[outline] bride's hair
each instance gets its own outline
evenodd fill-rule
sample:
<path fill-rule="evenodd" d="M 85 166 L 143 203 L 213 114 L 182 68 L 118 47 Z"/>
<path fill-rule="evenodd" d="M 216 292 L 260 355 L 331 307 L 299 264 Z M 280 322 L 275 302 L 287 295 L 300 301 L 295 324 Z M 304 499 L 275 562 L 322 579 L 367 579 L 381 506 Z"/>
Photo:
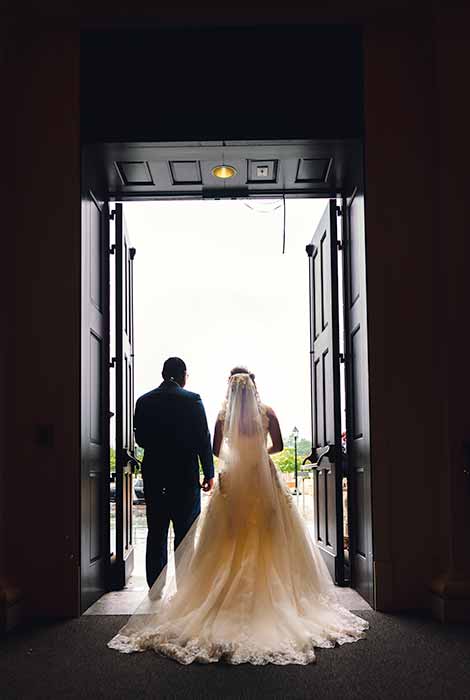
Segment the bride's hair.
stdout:
<path fill-rule="evenodd" d="M 248 374 L 252 380 L 253 382 L 255 379 L 255 374 L 251 372 L 244 366 L 235 366 L 230 372 L 230 376 L 232 376 L 236 374 Z"/>
<path fill-rule="evenodd" d="M 224 430 L 227 429 L 227 434 L 232 432 L 232 438 L 237 435 L 249 436 L 253 437 L 262 433 L 262 426 L 260 416 L 260 401 L 255 381 L 255 375 L 246 366 L 241 365 L 231 368 L 226 399 L 221 414 L 225 423 Z"/>

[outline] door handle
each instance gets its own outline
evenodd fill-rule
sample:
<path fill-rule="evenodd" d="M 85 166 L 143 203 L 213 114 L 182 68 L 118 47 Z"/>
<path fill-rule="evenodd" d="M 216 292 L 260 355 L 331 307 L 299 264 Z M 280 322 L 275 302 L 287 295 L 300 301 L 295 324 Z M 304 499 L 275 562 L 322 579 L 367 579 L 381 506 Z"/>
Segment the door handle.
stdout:
<path fill-rule="evenodd" d="M 464 467 L 463 472 L 470 490 L 470 441 L 463 441 L 463 455 Z"/>
<path fill-rule="evenodd" d="M 312 463 L 313 468 L 318 468 L 321 464 L 324 457 L 328 457 L 329 463 L 336 463 L 336 450 L 335 445 L 328 444 L 322 448 L 317 449 L 313 449 L 310 455 L 303 460 L 302 465 L 306 464 L 308 462 Z"/>
<path fill-rule="evenodd" d="M 132 473 L 135 473 L 136 468 L 141 467 L 141 463 L 136 457 L 126 450 L 125 452 L 125 456 L 127 461 L 127 464 L 130 464 Z"/>
<path fill-rule="evenodd" d="M 336 450 L 334 445 L 326 445 L 320 452 L 317 464 L 319 467 L 324 457 L 327 457 L 330 463 L 336 463 Z"/>

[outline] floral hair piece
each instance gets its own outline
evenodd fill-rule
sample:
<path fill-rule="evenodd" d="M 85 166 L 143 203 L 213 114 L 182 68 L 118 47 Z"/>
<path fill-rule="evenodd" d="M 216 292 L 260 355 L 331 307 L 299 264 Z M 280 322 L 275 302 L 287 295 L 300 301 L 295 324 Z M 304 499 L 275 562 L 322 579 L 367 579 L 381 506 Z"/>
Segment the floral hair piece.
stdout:
<path fill-rule="evenodd" d="M 246 373 L 238 373 L 231 375 L 229 378 L 229 383 L 231 384 L 233 383 L 248 384 L 251 379 L 250 374 Z"/>

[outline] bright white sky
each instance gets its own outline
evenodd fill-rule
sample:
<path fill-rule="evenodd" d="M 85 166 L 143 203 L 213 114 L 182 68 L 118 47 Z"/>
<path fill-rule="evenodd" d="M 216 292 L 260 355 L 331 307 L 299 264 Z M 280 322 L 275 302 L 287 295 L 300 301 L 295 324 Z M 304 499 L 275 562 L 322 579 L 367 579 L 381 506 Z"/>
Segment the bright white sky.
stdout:
<path fill-rule="evenodd" d="M 310 438 L 310 401 L 308 295 L 308 270 L 305 246 L 310 240 L 325 206 L 325 200 L 287 200 L 286 254 L 282 256 L 282 206 L 274 210 L 273 203 L 250 200 L 249 205 L 255 209 L 269 208 L 269 213 L 254 211 L 239 200 L 126 203 L 124 209 L 131 242 L 138 249 L 134 262 L 135 360 L 135 391 L 137 397 L 160 384 L 163 360 L 172 355 L 181 356 L 188 366 L 188 389 L 200 393 L 205 405 L 211 431 L 225 394 L 228 374 L 233 365 L 245 364 L 254 372 L 262 401 L 272 406 L 278 415 L 283 435 L 287 437 L 296 424 L 302 437 Z"/>

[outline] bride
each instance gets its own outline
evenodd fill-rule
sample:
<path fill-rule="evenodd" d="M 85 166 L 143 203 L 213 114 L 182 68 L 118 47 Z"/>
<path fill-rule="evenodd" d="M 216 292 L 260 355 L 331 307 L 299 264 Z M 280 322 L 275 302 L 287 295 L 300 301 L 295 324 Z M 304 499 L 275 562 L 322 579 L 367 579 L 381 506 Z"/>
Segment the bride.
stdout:
<path fill-rule="evenodd" d="M 227 396 L 217 421 L 214 439 L 214 453 L 220 457 L 218 479 L 208 505 L 195 522 L 175 553 L 174 560 L 163 570 L 144 601 L 130 620 L 107 645 L 126 653 L 151 649 L 186 664 L 196 661 L 204 663 L 222 661 L 232 664 L 307 664 L 315 661 L 314 647 L 331 647 L 364 638 L 368 623 L 340 606 L 336 600 L 333 584 L 325 563 L 311 540 L 306 526 L 288 490 L 269 455 L 282 448 L 279 426 L 275 413 L 260 401 L 253 375 L 244 368 L 235 368 L 229 377 Z M 266 447 L 268 434 L 272 442 L 271 448 Z"/>

